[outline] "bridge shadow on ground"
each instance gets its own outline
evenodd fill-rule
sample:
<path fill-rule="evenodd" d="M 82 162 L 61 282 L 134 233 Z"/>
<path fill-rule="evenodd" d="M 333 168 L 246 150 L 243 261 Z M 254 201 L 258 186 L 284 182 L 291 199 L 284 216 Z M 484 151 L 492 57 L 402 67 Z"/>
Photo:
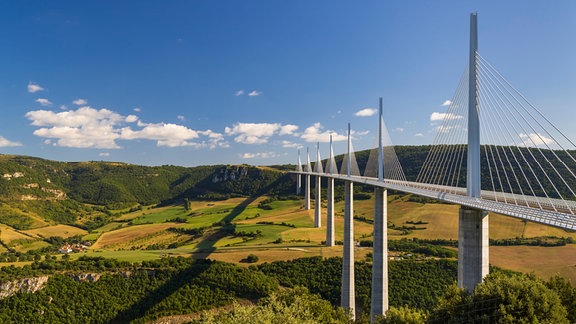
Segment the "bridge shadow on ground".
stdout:
<path fill-rule="evenodd" d="M 278 187 L 281 183 L 286 181 L 286 178 L 291 175 L 286 174 L 280 177 L 265 187 L 260 189 L 257 193 L 247 198 L 241 203 L 232 209 L 220 222 L 223 225 L 219 229 L 203 238 L 197 245 L 197 251 L 193 253 L 193 258 L 198 259 L 207 259 L 216 249 L 215 244 L 221 239 L 234 233 L 237 225 L 232 223 L 234 219 L 245 211 L 247 207 L 260 197 L 269 193 L 272 188 Z"/>
<path fill-rule="evenodd" d="M 201 260 L 199 261 L 195 261 L 193 266 L 181 269 L 177 274 L 173 276 L 165 283 L 156 289 L 150 292 L 144 297 L 126 309 L 120 312 L 112 319 L 107 323 L 128 323 L 146 316 L 151 309 L 158 304 L 195 278 L 199 276 L 210 268 L 213 263 L 209 260 Z M 156 276 L 155 270 L 148 271 L 148 276 Z"/>
<path fill-rule="evenodd" d="M 197 277 L 210 268 L 212 261 L 206 259 L 216 250 L 215 243 L 222 238 L 229 235 L 234 232 L 236 225 L 232 223 L 234 219 L 245 211 L 248 206 L 261 196 L 266 194 L 273 188 L 277 186 L 280 182 L 285 181 L 284 176 L 282 176 L 264 188 L 260 190 L 254 195 L 248 197 L 238 205 L 231 210 L 220 222 L 223 226 L 202 239 L 197 245 L 198 251 L 193 254 L 193 258 L 198 259 L 193 266 L 182 270 L 161 286 L 155 290 L 150 292 L 143 298 L 125 310 L 121 312 L 113 319 L 108 323 L 127 323 L 143 317 L 160 302 L 174 293 L 187 283 Z"/>

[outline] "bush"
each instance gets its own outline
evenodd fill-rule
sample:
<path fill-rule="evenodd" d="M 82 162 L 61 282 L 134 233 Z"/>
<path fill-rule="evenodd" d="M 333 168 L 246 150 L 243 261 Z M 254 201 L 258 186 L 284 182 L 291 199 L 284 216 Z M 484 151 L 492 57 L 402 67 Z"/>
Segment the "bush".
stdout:
<path fill-rule="evenodd" d="M 251 254 L 246 258 L 246 262 L 249 263 L 254 263 L 258 262 L 259 259 L 258 256 L 254 255 L 255 254 Z"/>

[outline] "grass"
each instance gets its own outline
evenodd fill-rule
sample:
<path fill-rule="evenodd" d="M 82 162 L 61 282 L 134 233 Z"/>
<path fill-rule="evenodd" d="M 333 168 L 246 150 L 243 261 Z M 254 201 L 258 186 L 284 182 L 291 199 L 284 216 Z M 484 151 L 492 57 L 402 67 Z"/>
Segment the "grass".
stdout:
<path fill-rule="evenodd" d="M 177 227 L 181 224 L 169 223 L 164 223 L 160 224 L 149 224 L 127 227 L 109 232 L 103 233 L 92 247 L 92 249 L 116 249 L 120 247 L 126 247 L 133 244 L 137 241 L 172 227 Z"/>
<path fill-rule="evenodd" d="M 32 239 L 32 237 L 16 230 L 9 226 L 2 224 L 0 224 L 0 239 L 6 244 L 8 244 L 13 241 L 18 240 L 28 240 Z"/>
<path fill-rule="evenodd" d="M 49 226 L 30 230 L 22 231 L 23 232 L 30 235 L 42 238 L 47 238 L 53 236 L 58 236 L 66 238 L 77 235 L 83 235 L 87 234 L 87 231 L 73 226 L 65 225 L 61 224 L 59 225 Z"/>
<path fill-rule="evenodd" d="M 494 246 L 490 247 L 490 263 L 501 268 L 514 270 L 529 273 L 534 273 L 540 277 L 546 279 L 558 274 L 571 282 L 573 286 L 576 286 L 576 243 L 564 246 L 553 247 L 523 246 Z"/>
<path fill-rule="evenodd" d="M 123 215 L 113 222 L 95 230 L 89 234 L 79 229 L 64 225 L 50 226 L 24 231 L 18 231 L 0 223 L 0 238 L 7 244 L 11 243 L 20 251 L 37 248 L 44 244 L 38 237 L 60 236 L 64 237 L 85 233 L 84 239 L 97 240 L 86 255 L 109 257 L 132 262 L 155 259 L 165 256 L 192 256 L 196 258 L 207 258 L 238 263 L 249 254 L 256 254 L 259 258 L 259 263 L 298 258 L 306 256 L 342 256 L 342 246 L 327 248 L 319 244 L 326 239 L 326 207 L 322 208 L 322 228 L 313 228 L 314 208 L 305 211 L 301 200 L 273 201 L 268 204 L 272 209 L 260 209 L 258 204 L 269 197 L 263 196 L 256 198 L 235 198 L 223 201 L 193 201 L 191 211 L 186 211 L 183 206 L 169 206 L 158 208 L 151 208 Z M 417 226 L 426 229 L 414 230 L 404 235 L 398 230 L 388 229 L 389 239 L 415 238 L 430 239 L 458 239 L 458 206 L 434 203 L 426 204 L 407 201 L 406 196 L 389 196 L 388 221 L 398 226 L 414 226 L 410 222 L 425 222 Z M 502 246 L 491 247 L 491 264 L 516 271 L 533 272 L 542 277 L 547 278 L 557 273 L 570 280 L 576 285 L 576 244 L 563 247 Z M 490 239 L 551 236 L 576 238 L 576 233 L 496 214 L 490 214 Z M 354 216 L 366 218 L 369 222 L 354 220 L 354 234 L 356 240 L 371 237 L 373 226 L 369 221 L 373 219 L 373 199 L 354 201 Z M 129 250 L 133 248 L 144 249 L 153 244 L 167 245 L 171 243 L 189 241 L 192 236 L 166 231 L 170 227 L 191 228 L 207 228 L 204 236 L 176 249 L 156 250 Z M 228 235 L 213 223 L 230 222 L 238 232 L 261 232 L 261 236 L 250 240 Z M 335 228 L 336 240 L 343 241 L 343 214 L 344 202 L 338 202 L 335 206 Z M 371 249 L 356 249 L 356 260 L 363 259 Z M 187 223 L 171 223 L 166 221 L 177 217 L 185 218 Z M 272 243 L 281 237 L 284 243 L 278 244 Z M 281 226 L 283 222 L 296 227 Z M 72 254 L 72 260 L 82 254 Z M 265 221 L 269 224 L 257 224 Z"/>

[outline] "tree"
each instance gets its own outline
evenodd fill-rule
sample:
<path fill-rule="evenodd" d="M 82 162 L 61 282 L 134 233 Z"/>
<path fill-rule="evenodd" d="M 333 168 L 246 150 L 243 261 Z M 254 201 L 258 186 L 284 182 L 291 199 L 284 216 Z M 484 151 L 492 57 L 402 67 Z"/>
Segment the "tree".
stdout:
<path fill-rule="evenodd" d="M 226 312 L 217 312 L 211 311 L 203 313 L 201 318 L 194 323 L 276 323 L 294 324 L 307 323 L 350 323 L 350 318 L 342 308 L 334 308 L 328 301 L 321 299 L 318 295 L 310 294 L 306 288 L 301 287 L 297 287 L 293 289 L 286 289 L 282 291 L 274 293 L 268 297 L 263 299 L 256 305 L 252 305 L 246 306 L 235 303 L 232 311 Z"/>
<path fill-rule="evenodd" d="M 418 324 L 426 322 L 427 316 L 423 311 L 415 309 L 410 308 L 406 306 L 399 307 L 391 307 L 386 313 L 386 317 L 377 317 L 375 322 L 385 324 L 401 323 L 410 324 Z"/>
<path fill-rule="evenodd" d="M 500 322 L 509 323 L 513 322 L 532 323 L 569 323 L 566 308 L 562 305 L 561 300 L 557 293 L 549 288 L 539 279 L 532 275 L 519 274 L 515 275 L 507 275 L 499 271 L 486 277 L 484 282 L 478 285 L 472 295 L 454 286 L 450 287 L 445 294 L 439 301 L 437 306 L 430 316 L 430 323 L 482 322 Z"/>
<path fill-rule="evenodd" d="M 254 263 L 258 262 L 259 259 L 257 255 L 253 254 L 249 254 L 247 258 L 246 257 L 246 262 L 249 263 Z"/>

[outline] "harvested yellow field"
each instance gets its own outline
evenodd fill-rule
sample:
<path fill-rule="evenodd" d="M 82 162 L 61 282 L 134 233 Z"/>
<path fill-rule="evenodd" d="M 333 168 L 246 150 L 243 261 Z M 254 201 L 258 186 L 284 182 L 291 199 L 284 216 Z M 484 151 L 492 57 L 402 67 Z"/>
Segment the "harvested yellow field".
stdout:
<path fill-rule="evenodd" d="M 13 241 L 18 240 L 32 240 L 35 239 L 25 234 L 21 233 L 17 231 L 11 227 L 1 224 L 0 225 L 0 239 L 6 244 L 8 244 Z"/>
<path fill-rule="evenodd" d="M 92 249 L 101 249 L 112 248 L 116 246 L 128 244 L 137 240 L 146 238 L 170 228 L 182 226 L 181 224 L 169 223 L 163 223 L 161 224 L 147 224 L 127 227 L 102 234 L 95 244 L 92 245 Z"/>
<path fill-rule="evenodd" d="M 342 256 L 342 246 L 336 246 L 334 247 L 316 247 L 294 248 L 289 247 L 285 248 L 263 249 L 228 250 L 218 250 L 212 253 L 195 253 L 191 256 L 195 258 L 202 259 L 207 258 L 220 261 L 236 263 L 247 266 L 251 264 L 240 262 L 250 254 L 254 254 L 259 258 L 258 262 L 252 264 L 259 264 L 268 262 L 292 260 L 294 259 L 308 257 L 321 256 L 325 258 Z M 367 253 L 371 252 L 371 249 L 365 248 L 357 248 L 355 251 L 355 261 L 365 260 Z"/>
<path fill-rule="evenodd" d="M 66 225 L 60 224 L 62 225 L 58 225 L 50 226 L 23 231 L 25 233 L 36 237 L 43 238 L 47 238 L 53 236 L 58 236 L 66 238 L 77 235 L 86 235 L 88 232 L 84 230 L 77 227 Z"/>
<path fill-rule="evenodd" d="M 490 247 L 490 263 L 501 268 L 530 273 L 534 273 L 543 279 L 547 279 L 557 274 L 572 282 L 572 286 L 576 286 L 576 244 L 570 244 L 565 246 L 553 247 L 523 246 L 494 246 Z"/>

